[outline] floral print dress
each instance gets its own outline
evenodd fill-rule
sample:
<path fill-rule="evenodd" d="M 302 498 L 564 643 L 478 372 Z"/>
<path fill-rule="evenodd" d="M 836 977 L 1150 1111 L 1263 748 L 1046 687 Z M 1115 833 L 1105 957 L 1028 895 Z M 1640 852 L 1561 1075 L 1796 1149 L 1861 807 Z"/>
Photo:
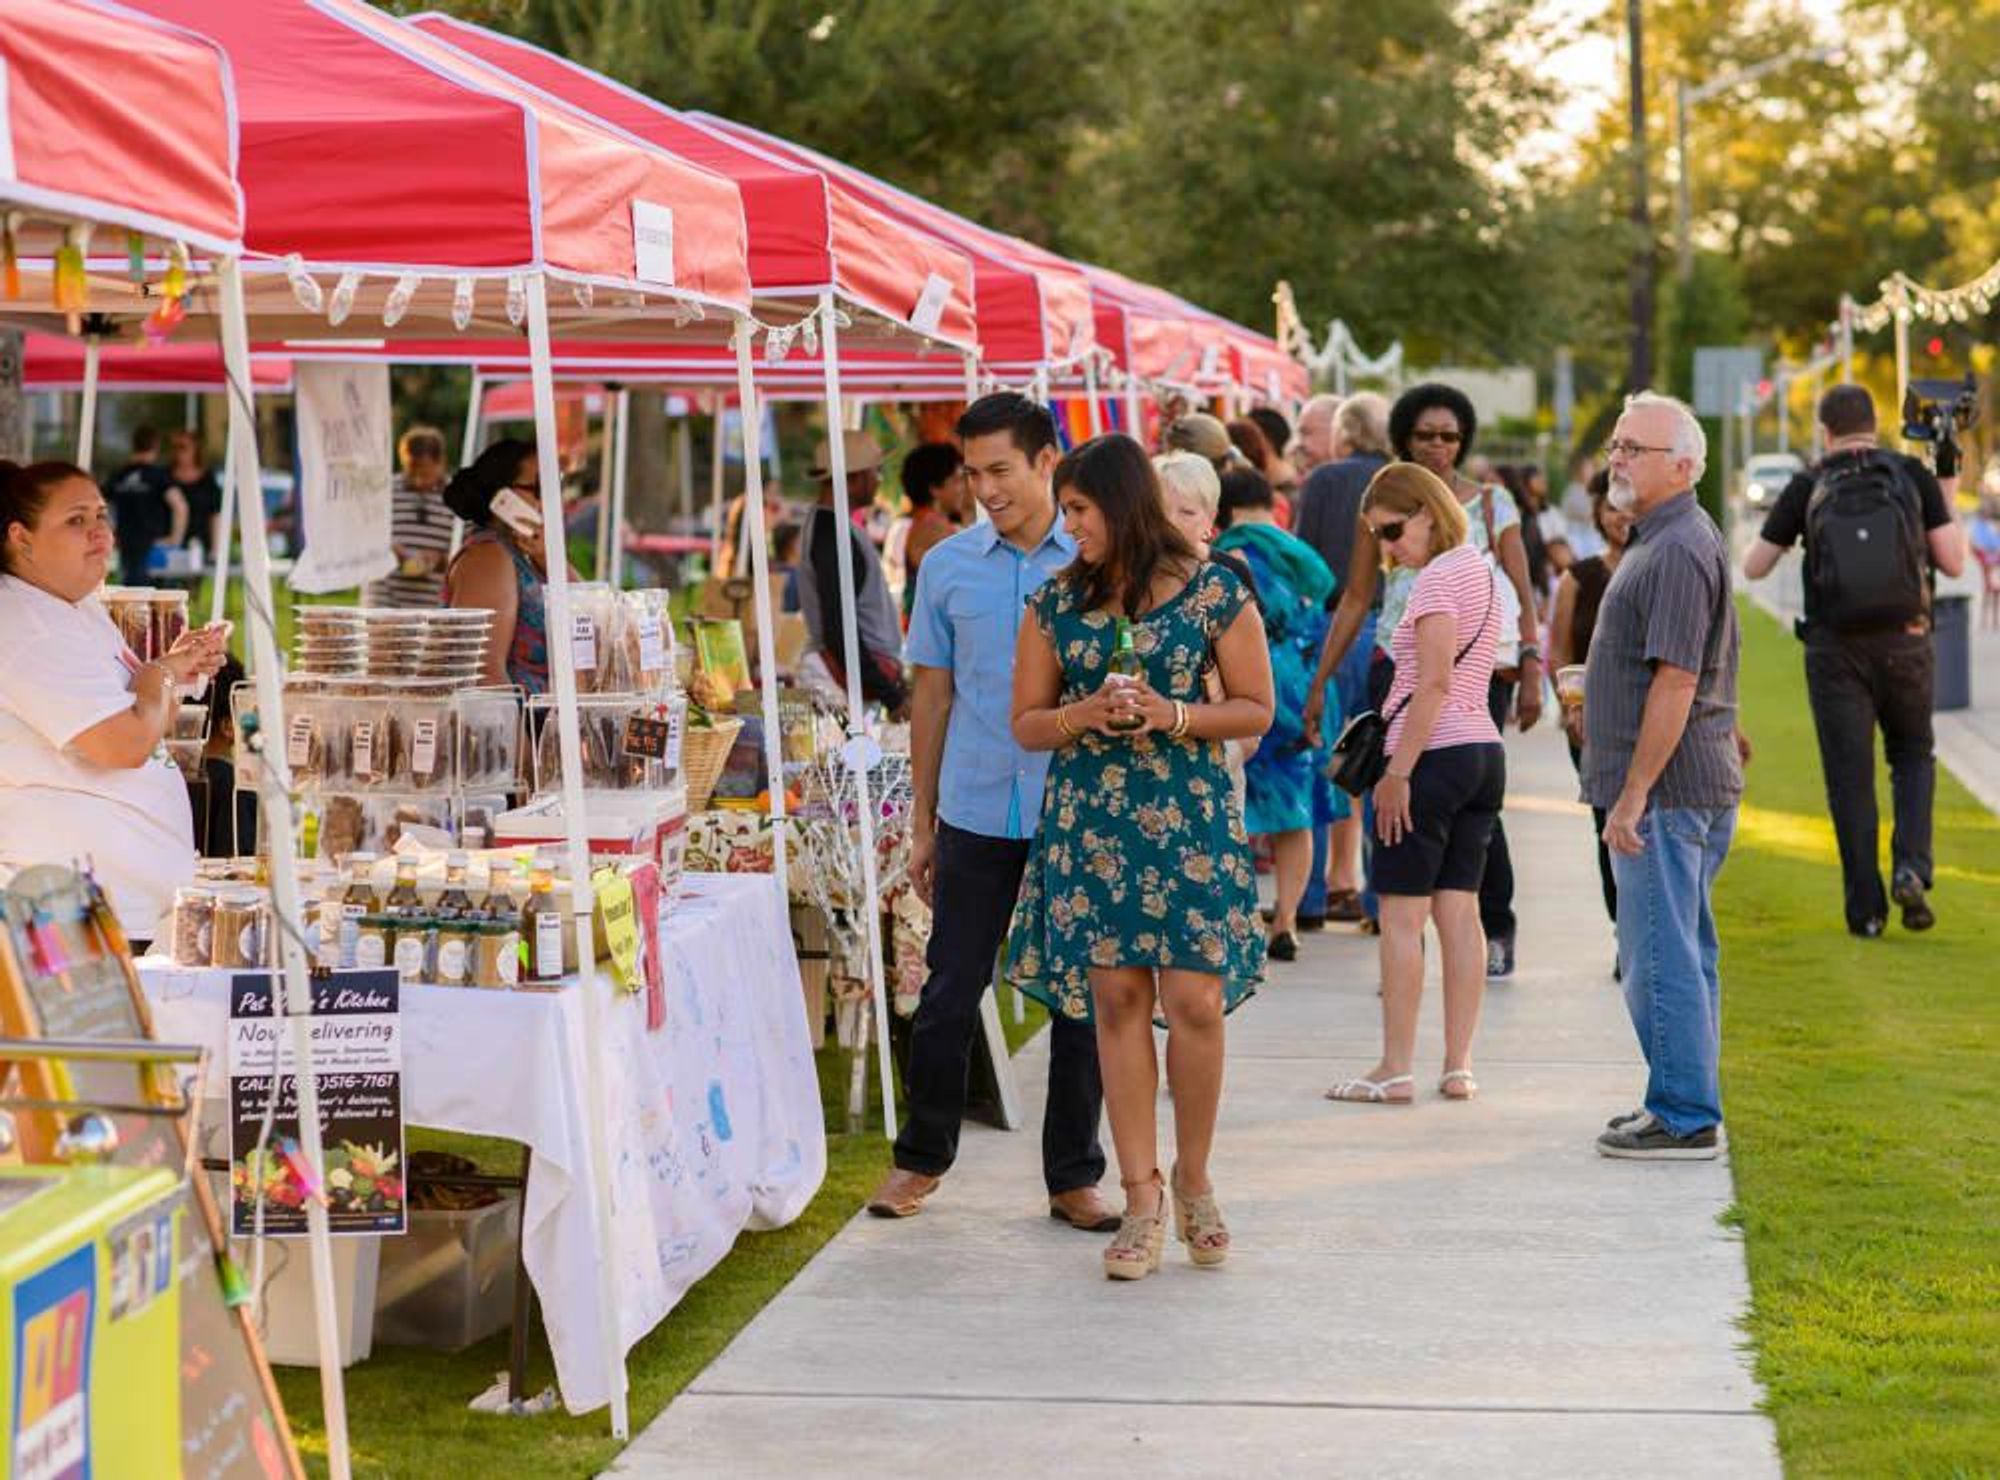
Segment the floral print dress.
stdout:
<path fill-rule="evenodd" d="M 1264 934 L 1258 923 L 1255 875 L 1248 840 L 1225 768 L 1222 741 L 1171 739 L 1157 731 L 1127 739 L 1088 732 L 1055 752 L 1009 938 L 1009 976 L 1017 988 L 1072 1020 L 1093 1019 L 1089 971 L 1095 967 L 1174 968 L 1220 976 L 1228 1010 L 1252 994 L 1263 976 Z M 1151 687 L 1169 698 L 1199 704 L 1215 643 L 1252 597 L 1241 579 L 1221 565 L 1204 563 L 1180 593 L 1130 624 Z M 1048 636 L 1062 666 L 1062 704 L 1085 698 L 1102 686 L 1116 644 L 1117 618 L 1106 611 L 1082 611 L 1065 581 L 1046 582 L 1028 602 L 1029 618 Z"/>

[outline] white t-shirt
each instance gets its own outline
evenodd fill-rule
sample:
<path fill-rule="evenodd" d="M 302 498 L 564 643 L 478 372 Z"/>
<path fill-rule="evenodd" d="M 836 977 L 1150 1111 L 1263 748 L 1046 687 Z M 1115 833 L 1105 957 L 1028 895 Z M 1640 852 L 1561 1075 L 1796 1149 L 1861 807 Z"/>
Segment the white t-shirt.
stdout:
<path fill-rule="evenodd" d="M 125 642 L 94 595 L 73 605 L 15 577 L 0 575 L 0 632 L 7 634 L 8 650 L 0 666 L 0 863 L 18 868 L 38 863 L 89 864 L 125 929 L 137 939 L 152 939 L 177 887 L 192 880 L 195 868 L 192 817 L 186 783 L 162 749 L 137 768 L 99 768 L 67 748 L 76 736 L 133 705 Z"/>

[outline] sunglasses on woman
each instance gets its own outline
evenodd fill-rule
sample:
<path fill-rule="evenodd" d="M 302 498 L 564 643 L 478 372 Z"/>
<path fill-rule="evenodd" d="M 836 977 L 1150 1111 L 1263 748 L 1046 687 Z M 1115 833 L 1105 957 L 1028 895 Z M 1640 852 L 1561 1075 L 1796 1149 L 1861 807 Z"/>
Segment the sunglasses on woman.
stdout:
<path fill-rule="evenodd" d="M 1447 445 L 1457 445 L 1462 439 L 1462 435 L 1459 431 L 1451 429 L 1436 429 L 1427 428 L 1414 430 L 1411 434 L 1411 442 L 1416 443 L 1437 443 Z"/>
<path fill-rule="evenodd" d="M 1371 527 L 1375 536 L 1380 543 L 1393 544 L 1401 538 L 1407 526 L 1407 520 L 1395 520 Z"/>

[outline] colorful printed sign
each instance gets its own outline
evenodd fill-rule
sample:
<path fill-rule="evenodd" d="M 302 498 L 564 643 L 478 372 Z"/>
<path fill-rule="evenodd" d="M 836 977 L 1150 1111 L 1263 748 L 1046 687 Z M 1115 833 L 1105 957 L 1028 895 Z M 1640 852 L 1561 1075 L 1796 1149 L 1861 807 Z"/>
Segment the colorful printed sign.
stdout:
<path fill-rule="evenodd" d="M 15 1382 L 13 1431 L 9 1437 L 10 1473 L 19 1480 L 89 1480 L 91 1469 L 89 1398 L 96 1288 L 96 1246 L 94 1240 L 15 1286 L 13 1345 Z"/>

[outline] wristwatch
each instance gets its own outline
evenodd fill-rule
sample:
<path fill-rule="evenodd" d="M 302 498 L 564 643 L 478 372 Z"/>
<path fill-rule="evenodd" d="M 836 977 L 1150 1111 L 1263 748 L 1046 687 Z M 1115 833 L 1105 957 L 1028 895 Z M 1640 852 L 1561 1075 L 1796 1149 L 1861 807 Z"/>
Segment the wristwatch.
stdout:
<path fill-rule="evenodd" d="M 1539 662 L 1541 658 L 1541 650 L 1537 644 L 1527 643 L 1519 646 L 1519 660 L 1524 663 L 1531 659 Z"/>

